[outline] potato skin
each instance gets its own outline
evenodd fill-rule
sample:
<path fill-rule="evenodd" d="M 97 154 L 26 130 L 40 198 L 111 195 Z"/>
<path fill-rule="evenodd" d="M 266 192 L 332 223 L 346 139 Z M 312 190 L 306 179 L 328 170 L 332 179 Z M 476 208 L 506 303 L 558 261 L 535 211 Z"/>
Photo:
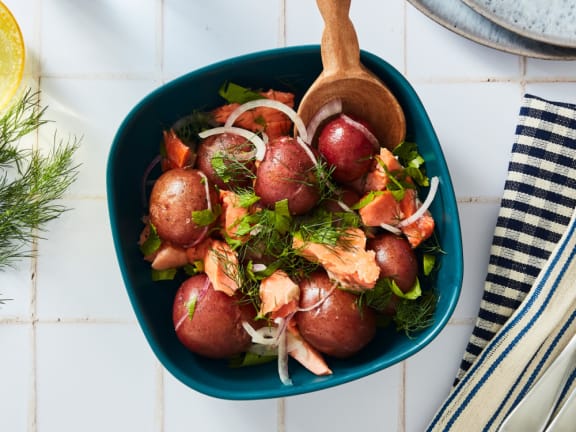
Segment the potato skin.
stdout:
<path fill-rule="evenodd" d="M 197 225 L 192 219 L 192 212 L 207 209 L 206 184 L 206 176 L 194 169 L 171 169 L 162 174 L 155 183 L 151 192 L 149 209 L 150 221 L 155 227 L 160 238 L 180 246 L 186 247 L 193 244 L 206 233 L 206 227 Z M 210 199 L 213 206 L 218 202 L 216 192 L 212 184 L 208 180 L 208 188 L 210 192 Z"/>
<path fill-rule="evenodd" d="M 255 314 L 254 309 L 250 304 L 241 304 L 236 296 L 229 296 L 219 291 L 215 291 L 205 274 L 199 274 L 189 278 L 181 285 L 176 294 L 173 307 L 173 321 L 177 337 L 184 346 L 193 352 L 209 358 L 220 359 L 227 358 L 247 350 L 251 343 L 251 338 L 242 326 L 242 321 L 250 322 Z M 196 297 L 196 303 L 192 318 L 189 317 L 189 302 Z"/>
<path fill-rule="evenodd" d="M 335 119 L 330 121 L 322 130 L 318 139 L 318 150 L 324 157 L 329 164 L 335 168 L 332 175 L 335 180 L 346 183 L 356 180 L 363 176 L 369 169 L 372 164 L 372 159 L 376 151 L 374 144 L 371 143 L 362 132 L 349 124 L 345 121 L 343 116 L 340 116 Z M 368 126 L 365 122 L 354 119 L 356 121 L 368 128 Z"/>
<path fill-rule="evenodd" d="M 380 277 L 388 277 L 392 278 L 403 292 L 408 292 L 413 286 L 416 280 L 418 273 L 418 264 L 416 255 L 406 238 L 390 233 L 385 233 L 368 240 L 367 244 L 367 248 L 375 251 L 376 255 L 376 261 L 381 270 Z"/>
<path fill-rule="evenodd" d="M 332 293 L 321 305 L 309 311 L 300 311 L 295 316 L 298 327 L 304 339 L 321 352 L 339 358 L 346 358 L 352 356 L 366 346 L 373 338 L 376 332 L 376 319 L 374 311 L 366 307 L 359 309 L 356 301 L 357 297 L 353 294 L 337 288 Z M 300 283 L 300 308 L 308 308 L 329 294 L 333 283 L 324 271 L 319 271 Z"/>
<path fill-rule="evenodd" d="M 202 141 L 198 149 L 197 158 L 197 168 L 204 172 L 209 179 L 217 186 L 221 189 L 229 189 L 232 187 L 246 187 L 250 185 L 252 181 L 252 176 L 248 173 L 255 171 L 254 159 L 245 160 L 246 154 L 252 150 L 252 146 L 243 136 L 226 133 L 208 137 Z M 232 159 L 245 166 L 246 170 L 238 170 L 234 178 L 226 182 L 217 174 L 212 165 L 212 159 L 220 153 L 224 153 Z"/>
<path fill-rule="evenodd" d="M 306 213 L 317 204 L 319 197 L 318 185 L 313 162 L 293 137 L 280 137 L 270 142 L 263 160 L 258 167 L 254 188 L 256 195 L 260 197 L 263 205 L 269 207 L 273 206 L 278 201 L 287 199 L 290 212 L 294 215 L 300 215 Z"/>

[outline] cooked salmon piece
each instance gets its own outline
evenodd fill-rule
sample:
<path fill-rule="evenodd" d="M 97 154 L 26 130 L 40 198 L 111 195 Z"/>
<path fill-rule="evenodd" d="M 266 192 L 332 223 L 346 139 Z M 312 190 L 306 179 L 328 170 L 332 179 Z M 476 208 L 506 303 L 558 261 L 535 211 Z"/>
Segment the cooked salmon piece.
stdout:
<path fill-rule="evenodd" d="M 249 214 L 249 210 L 247 208 L 239 206 L 239 198 L 237 194 L 231 191 L 225 190 L 220 190 L 220 200 L 222 205 L 221 224 L 225 234 L 231 238 L 239 240 L 246 237 L 238 236 L 237 234 L 238 222 L 244 217 Z"/>
<path fill-rule="evenodd" d="M 371 169 L 366 176 L 364 187 L 364 192 L 377 191 L 381 191 L 385 190 L 389 182 L 389 176 L 386 171 L 386 170 L 391 173 L 402 170 L 403 167 L 390 150 L 386 148 L 382 147 L 379 155 L 375 156 L 373 164 Z"/>
<path fill-rule="evenodd" d="M 413 248 L 417 247 L 419 245 L 433 234 L 435 226 L 435 222 L 430 212 L 427 210 L 423 215 L 414 222 L 408 225 L 401 227 L 401 230 L 406 237 Z M 403 198 L 400 202 L 400 207 L 405 219 L 409 217 L 417 211 L 421 204 L 420 200 L 418 199 L 417 192 L 413 189 L 407 189 Z"/>
<path fill-rule="evenodd" d="M 195 158 L 193 153 L 190 147 L 183 143 L 173 129 L 163 131 L 163 139 L 166 157 L 162 162 L 162 167 L 164 171 L 175 168 L 182 168 L 193 165 Z"/>
<path fill-rule="evenodd" d="M 270 313 L 273 319 L 280 317 L 285 318 L 290 314 L 296 311 L 298 307 L 300 290 L 298 285 L 292 281 L 286 273 L 282 270 L 276 270 L 273 274 L 262 280 L 260 285 L 259 294 L 261 301 L 260 316 L 264 316 Z"/>
<path fill-rule="evenodd" d="M 287 348 L 288 354 L 308 370 L 316 375 L 322 376 L 332 374 L 332 370 L 327 365 L 321 353 L 315 349 L 302 337 L 293 320 L 289 320 L 287 324 L 286 332 L 287 340 Z"/>
<path fill-rule="evenodd" d="M 188 264 L 188 258 L 185 249 L 165 243 L 163 243 L 154 255 L 151 266 L 154 270 L 166 270 L 181 267 Z"/>
<path fill-rule="evenodd" d="M 212 240 L 212 244 L 205 255 L 204 262 L 204 270 L 213 286 L 215 291 L 221 291 L 228 295 L 232 296 L 239 287 L 239 277 L 238 258 L 236 254 L 226 242 L 218 240 Z"/>
<path fill-rule="evenodd" d="M 304 241 L 296 234 L 293 239 L 292 247 L 302 256 L 313 262 L 320 263 L 331 278 L 347 288 L 355 290 L 364 290 L 373 288 L 379 277 L 380 269 L 375 260 L 375 252 L 371 250 L 366 250 L 366 237 L 363 231 L 357 228 L 350 228 L 336 246 Z"/>
<path fill-rule="evenodd" d="M 186 248 L 186 252 L 189 263 L 193 263 L 196 261 L 204 261 L 205 258 L 208 251 L 212 246 L 212 240 L 210 237 L 206 237 L 204 240 L 194 246 Z"/>
<path fill-rule="evenodd" d="M 264 131 L 270 139 L 289 134 L 292 127 L 292 122 L 286 115 L 276 109 L 264 107 L 260 107 L 246 112 L 239 116 L 234 125 L 246 129 L 256 132 Z M 274 90 L 269 91 L 259 93 L 265 98 L 272 99 L 283 103 L 292 108 L 294 107 L 294 93 L 282 92 Z M 220 123 L 225 123 L 229 116 L 239 105 L 238 103 L 234 103 L 224 105 L 212 111 L 215 120 Z"/>
<path fill-rule="evenodd" d="M 373 200 L 363 207 L 359 209 L 360 216 L 364 225 L 372 227 L 377 227 L 383 224 L 395 226 L 404 216 L 399 203 L 390 191 L 384 190 L 375 196 Z"/>

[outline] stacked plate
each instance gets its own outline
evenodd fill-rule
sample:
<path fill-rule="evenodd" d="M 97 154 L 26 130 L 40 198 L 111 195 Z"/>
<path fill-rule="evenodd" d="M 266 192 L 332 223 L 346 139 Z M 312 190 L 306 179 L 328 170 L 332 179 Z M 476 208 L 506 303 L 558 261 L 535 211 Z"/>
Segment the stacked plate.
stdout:
<path fill-rule="evenodd" d="M 484 45 L 507 52 L 528 57 L 555 60 L 576 60 L 576 0 L 407 0 L 416 8 L 435 21 L 454 32 Z"/>

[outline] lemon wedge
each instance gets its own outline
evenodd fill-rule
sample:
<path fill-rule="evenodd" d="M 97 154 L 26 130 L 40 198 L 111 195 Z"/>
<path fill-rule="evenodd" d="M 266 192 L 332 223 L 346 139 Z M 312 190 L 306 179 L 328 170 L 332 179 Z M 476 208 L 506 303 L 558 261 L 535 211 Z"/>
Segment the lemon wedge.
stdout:
<path fill-rule="evenodd" d="M 18 89 L 23 75 L 25 59 L 25 49 L 24 42 L 21 31 L 14 17 L 8 8 L 0 1 L 0 109 L 4 108 L 9 102 Z"/>

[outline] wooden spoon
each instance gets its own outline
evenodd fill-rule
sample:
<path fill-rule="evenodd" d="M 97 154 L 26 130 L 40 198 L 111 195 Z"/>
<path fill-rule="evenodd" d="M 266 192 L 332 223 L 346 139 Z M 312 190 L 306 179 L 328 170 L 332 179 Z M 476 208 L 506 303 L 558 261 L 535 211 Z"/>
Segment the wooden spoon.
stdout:
<path fill-rule="evenodd" d="M 323 70 L 304 96 L 299 106 L 298 113 L 307 125 L 322 106 L 334 99 L 342 99 L 343 112 L 367 122 L 382 146 L 392 149 L 405 139 L 406 125 L 404 113 L 396 98 L 384 84 L 361 64 L 359 44 L 354 27 L 349 17 L 349 12 L 351 0 L 317 0 L 318 7 L 325 23 L 321 44 L 321 54 Z"/>

